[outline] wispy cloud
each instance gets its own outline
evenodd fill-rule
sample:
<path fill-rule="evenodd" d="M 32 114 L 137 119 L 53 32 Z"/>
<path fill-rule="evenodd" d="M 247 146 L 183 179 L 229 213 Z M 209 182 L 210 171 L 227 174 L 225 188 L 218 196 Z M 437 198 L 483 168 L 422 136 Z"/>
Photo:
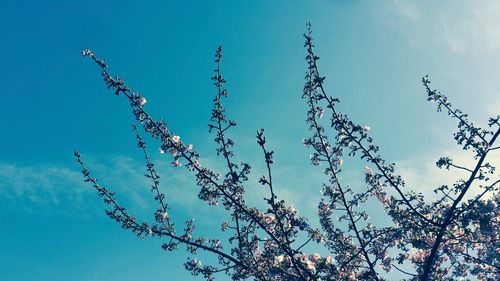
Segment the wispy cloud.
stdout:
<path fill-rule="evenodd" d="M 45 213 L 69 203 L 78 211 L 87 210 L 85 199 L 93 192 L 89 188 L 83 185 L 81 176 L 77 169 L 71 169 L 67 167 L 55 165 L 41 165 L 31 166 L 8 163 L 0 163 L 0 198 L 4 199 L 8 205 L 16 209 L 20 210 Z M 59 209 L 64 213 L 66 208 Z"/>
<path fill-rule="evenodd" d="M 467 179 L 471 174 L 465 171 L 452 168 L 450 170 L 437 168 L 435 164 L 439 157 L 444 156 L 452 158 L 454 164 L 471 169 L 474 168 L 477 162 L 473 157 L 473 153 L 466 151 L 462 151 L 457 147 L 448 147 L 422 154 L 414 158 L 397 161 L 398 172 L 400 173 L 406 182 L 408 187 L 412 188 L 416 192 L 420 192 L 429 200 L 435 199 L 443 194 L 435 194 L 433 190 L 442 185 L 452 186 L 456 182 L 461 179 Z M 487 161 L 494 166 L 499 167 L 500 163 L 500 153 L 493 151 L 488 156 Z M 481 191 L 478 185 L 474 185 L 468 195 L 469 198 Z M 497 171 L 491 178 L 498 178 L 500 175 Z"/>
<path fill-rule="evenodd" d="M 95 191 L 90 184 L 83 182 L 83 177 L 77 164 L 66 166 L 58 163 L 25 165 L 13 163 L 0 162 L 0 200 L 4 202 L 4 206 L 17 211 L 44 214 L 51 214 L 56 213 L 71 216 L 81 216 L 85 217 L 102 213 L 103 206 Z M 154 212 L 155 206 L 150 191 L 150 181 L 144 177 L 145 170 L 144 163 L 139 160 L 124 156 L 89 156 L 83 155 L 93 176 L 97 177 L 102 185 L 109 188 L 117 193 L 118 198 L 127 208 L 139 213 Z M 162 182 L 165 193 L 169 196 L 175 197 L 180 205 L 191 205 L 196 196 L 190 199 L 186 194 L 189 189 L 185 185 L 194 185 L 194 180 L 189 180 L 183 170 L 178 172 L 165 175 Z M 167 167 L 167 163 L 162 163 Z"/>
<path fill-rule="evenodd" d="M 484 51 L 496 51 L 500 46 L 500 2 L 491 0 L 487 1 L 456 1 L 452 4 L 441 2 L 430 2 L 399 0 L 393 0 L 391 5 L 387 5 L 387 9 L 382 12 L 377 11 L 378 19 L 395 29 L 403 33 L 412 44 L 427 46 L 431 43 L 439 46 L 443 46 L 447 48 L 452 52 L 462 53 L 474 49 Z M 377 9 L 381 7 L 377 4 Z"/>
<path fill-rule="evenodd" d="M 8 207 L 21 211 L 42 214 L 56 213 L 71 216 L 102 216 L 103 205 L 91 186 L 82 182 L 82 176 L 77 165 L 69 167 L 59 164 L 22 165 L 0 162 L 0 200 L 6 202 Z M 140 158 L 136 159 L 126 156 L 83 156 L 92 174 L 98 178 L 100 183 L 116 192 L 120 202 L 135 215 L 151 215 L 156 207 L 149 190 L 150 182 L 144 175 L 144 164 Z M 450 148 L 443 148 L 408 159 L 396 161 L 398 170 L 406 181 L 408 186 L 430 198 L 434 198 L 433 189 L 443 184 L 452 184 L 465 175 L 462 171 L 450 171 L 437 169 L 434 164 L 439 156 L 450 156 L 459 164 L 471 168 L 475 163 L 469 154 Z M 274 169 L 275 183 L 275 190 L 279 198 L 294 206 L 304 215 L 311 218 L 314 225 L 317 205 L 321 197 L 320 193 L 321 183 L 326 180 L 319 167 L 295 167 L 291 165 L 276 165 Z M 156 165 L 161 177 L 162 191 L 166 194 L 168 202 L 174 210 L 180 208 L 184 216 L 192 216 L 207 222 L 218 224 L 219 222 L 213 220 L 215 215 L 222 218 L 222 208 L 208 207 L 197 198 L 198 188 L 192 175 L 184 169 L 171 167 L 168 159 L 157 158 Z M 256 164 L 248 182 L 246 200 L 250 206 L 265 208 L 264 197 L 269 197 L 269 190 L 258 183 L 258 179 L 266 170 Z M 361 169 L 354 171 L 346 168 L 344 179 L 348 185 L 356 189 L 364 186 Z M 223 172 L 225 167 L 213 159 L 201 159 L 202 163 Z M 491 164 L 500 164 L 500 153 L 494 153 L 490 159 Z M 210 212 L 205 211 L 210 208 Z"/>
<path fill-rule="evenodd" d="M 413 22 L 417 22 L 420 21 L 421 17 L 421 13 L 419 8 L 416 4 L 415 2 L 406 1 L 402 0 L 394 0 L 393 3 L 395 7 L 395 10 L 399 13 L 404 17 Z"/>

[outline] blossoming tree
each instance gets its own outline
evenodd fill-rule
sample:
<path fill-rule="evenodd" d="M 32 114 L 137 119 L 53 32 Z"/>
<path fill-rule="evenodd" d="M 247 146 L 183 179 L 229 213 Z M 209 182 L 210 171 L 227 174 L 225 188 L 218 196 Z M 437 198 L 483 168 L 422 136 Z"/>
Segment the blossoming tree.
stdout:
<path fill-rule="evenodd" d="M 143 151 L 146 164 L 146 177 L 151 180 L 151 190 L 158 206 L 152 222 L 140 222 L 118 203 L 112 191 L 100 185 L 85 166 L 79 153 L 74 152 L 86 182 L 90 182 L 107 205 L 107 215 L 139 237 L 157 237 L 163 241 L 162 248 L 168 252 L 183 246 L 194 256 L 185 263 L 185 268 L 194 275 L 201 275 L 208 280 L 214 279 L 217 273 L 228 275 L 234 280 L 387 280 L 389 272 L 395 271 L 405 280 L 455 280 L 461 278 L 472 278 L 478 280 L 500 280 L 499 179 L 494 176 L 495 168 L 488 161 L 488 156 L 500 148 L 496 143 L 500 130 L 500 116 L 490 118 L 487 129 L 472 124 L 461 110 L 455 108 L 444 95 L 430 87 L 430 81 L 427 76 L 422 79 L 429 100 L 437 105 L 438 111 L 443 111 L 458 122 L 458 130 L 454 135 L 456 142 L 465 150 L 473 150 L 473 167 L 462 166 L 446 156 L 436 162 L 439 168 L 463 170 L 468 175 L 451 186 L 443 185 L 434 191 L 441 196 L 433 202 L 408 188 L 400 175 L 396 173 L 395 165 L 384 160 L 369 134 L 370 128 L 356 124 L 337 109 L 339 100 L 327 94 L 324 84 L 325 77 L 320 74 L 309 24 L 305 40 L 307 68 L 302 96 L 308 107 L 306 122 L 309 128 L 309 136 L 303 140 L 304 145 L 312 150 L 311 163 L 321 169 L 328 179 L 322 186 L 322 196 L 317 209 L 320 226 L 316 228 L 296 210 L 278 197 L 273 180 L 273 151 L 267 147 L 263 129 L 257 131 L 256 138 L 264 159 L 267 174 L 258 176 L 259 182 L 269 190 L 266 209 L 261 210 L 252 206 L 245 199 L 245 187 L 251 174 L 251 166 L 246 163 L 236 163 L 234 159 L 233 142 L 228 136 L 229 130 L 237 124 L 227 116 L 223 101 L 228 96 L 221 70 L 222 48 L 218 48 L 215 55 L 216 71 L 212 79 L 216 88 L 209 130 L 215 137 L 218 155 L 224 159 L 226 171 L 215 171 L 199 163 L 200 155 L 186 142 L 169 129 L 165 121 L 155 119 L 145 110 L 146 99 L 130 89 L 124 81 L 111 75 L 104 60 L 100 60 L 88 49 L 83 51 L 83 56 L 91 58 L 100 68 L 106 85 L 117 95 L 125 97 L 129 102 L 136 120 L 141 124 L 142 129 L 160 143 L 160 152 L 171 156 L 173 167 L 185 166 L 193 175 L 199 188 L 198 198 L 211 205 L 222 205 L 228 218 L 221 227 L 227 234 L 227 242 L 216 238 L 194 237 L 194 220 L 187 221 L 183 231 L 176 228 L 169 214 L 168 198 L 161 192 L 159 176 L 137 127 L 133 126 L 139 148 Z M 353 190 L 339 180 L 343 161 L 350 157 L 359 157 L 367 163 L 364 169 L 366 188 Z M 372 200 L 378 200 L 385 211 L 389 224 L 375 225 L 370 221 L 368 208 L 363 208 Z M 206 265 L 194 257 L 201 249 L 216 256 L 215 264 Z M 327 255 L 307 251 L 311 243 L 323 248 Z M 478 192 L 471 192 L 471 186 L 477 187 Z"/>

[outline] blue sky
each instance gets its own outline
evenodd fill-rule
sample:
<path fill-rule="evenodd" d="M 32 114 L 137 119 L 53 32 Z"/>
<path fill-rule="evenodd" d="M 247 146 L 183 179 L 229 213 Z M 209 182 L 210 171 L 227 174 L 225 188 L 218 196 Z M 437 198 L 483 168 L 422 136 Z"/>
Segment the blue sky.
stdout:
<path fill-rule="evenodd" d="M 215 168 L 222 167 L 207 129 L 214 89 L 209 79 L 212 74 L 214 49 L 220 44 L 224 45 L 223 69 L 230 95 L 227 105 L 229 114 L 240 125 L 231 133 L 236 142 L 237 159 L 247 161 L 255 167 L 248 200 L 260 206 L 263 193 L 254 185 L 262 172 L 262 159 L 255 141 L 255 130 L 265 127 L 270 149 L 276 150 L 275 176 L 280 194 L 304 214 L 314 214 L 322 179 L 320 171 L 308 165 L 309 152 L 300 142 L 307 135 L 304 104 L 301 99 L 305 66 L 302 34 L 307 20 L 312 22 L 322 72 L 326 76 L 329 93 L 341 99 L 340 109 L 360 124 L 367 124 L 386 158 L 399 164 L 399 170 L 414 189 L 427 194 L 441 181 L 455 181 L 454 175 L 431 168 L 436 159 L 445 153 L 467 162 L 466 155 L 458 152 L 451 138 L 453 123 L 427 103 L 420 78 L 428 73 L 434 85 L 480 124 L 499 112 L 500 64 L 500 5 L 494 1 L 413 2 L 407 1 L 309 1 L 305 4 L 300 1 L 89 1 L 74 3 L 70 1 L 20 1 L 4 0 L 0 9 L 0 80 L 2 87 L 0 110 L 0 220 L 0 277 L 10 281 L 43 280 L 197 280 L 181 268 L 186 256 L 182 250 L 172 254 L 161 251 L 159 241 L 139 240 L 104 216 L 102 203 L 89 186 L 83 184 L 71 151 L 78 149 L 101 182 L 118 193 L 118 198 L 139 217 L 147 218 L 155 209 L 142 174 L 143 164 L 130 127 L 133 119 L 126 102 L 106 90 L 95 65 L 81 57 L 81 49 L 90 48 L 100 57 L 106 58 L 113 71 L 148 99 L 147 109 L 155 116 L 164 118 L 175 132 L 201 152 L 203 161 Z M 223 210 L 201 206 L 197 200 L 195 182 L 184 169 L 174 169 L 157 152 L 158 143 L 148 143 L 163 179 L 163 186 L 178 222 L 194 216 L 201 232 L 219 228 Z M 362 166 L 345 171 L 344 179 L 354 187 L 362 188 Z"/>

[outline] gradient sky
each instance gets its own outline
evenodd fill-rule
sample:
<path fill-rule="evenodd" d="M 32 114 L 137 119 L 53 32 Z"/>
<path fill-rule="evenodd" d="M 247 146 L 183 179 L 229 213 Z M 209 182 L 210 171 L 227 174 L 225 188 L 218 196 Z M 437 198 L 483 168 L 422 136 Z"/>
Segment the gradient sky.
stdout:
<path fill-rule="evenodd" d="M 213 55 L 218 44 L 224 45 L 223 71 L 231 97 L 227 101 L 228 113 L 239 125 L 230 135 L 236 140 L 237 161 L 247 161 L 255 167 L 247 201 L 252 205 L 261 205 L 263 193 L 255 184 L 262 172 L 262 158 L 255 141 L 255 130 L 265 127 L 270 149 L 276 150 L 275 178 L 279 194 L 305 214 L 315 214 L 322 178 L 320 170 L 307 164 L 309 152 L 300 142 L 306 136 L 305 105 L 301 98 L 305 70 L 303 36 L 306 21 L 312 21 L 321 72 L 327 76 L 327 90 L 341 100 L 340 110 L 348 113 L 356 123 L 370 125 L 372 135 L 386 158 L 399 164 L 399 170 L 413 189 L 427 194 L 442 181 L 452 182 L 457 179 L 432 167 L 442 154 L 466 160 L 466 155 L 459 154 L 451 136 L 454 123 L 427 103 L 420 77 L 429 73 L 435 86 L 448 96 L 452 102 L 470 114 L 474 123 L 485 124 L 488 117 L 499 113 L 500 105 L 500 4 L 495 1 L 418 1 L 305 1 L 209 1 L 23 1 L 3 0 L 0 9 L 0 84 L 2 88 L 0 107 L 0 260 L 0 279 L 12 281 L 169 280 L 200 280 L 189 275 L 181 266 L 187 257 L 183 250 L 168 254 L 162 251 L 158 240 L 139 240 L 105 216 L 102 203 L 90 186 L 84 185 L 71 151 L 77 149 L 103 184 L 116 191 L 126 207 L 140 218 L 150 218 L 155 207 L 142 174 L 145 169 L 130 128 L 133 119 L 126 100 L 111 93 L 104 86 L 96 66 L 81 56 L 81 49 L 91 48 L 98 57 L 106 58 L 111 70 L 148 99 L 147 110 L 168 122 L 170 129 L 196 148 L 207 165 L 217 168 L 224 164 L 215 157 L 214 145 L 207 129 L 214 89 L 210 80 L 214 66 Z M 201 232 L 209 233 L 219 228 L 223 209 L 203 206 L 196 198 L 197 188 L 186 169 L 169 167 L 169 160 L 157 153 L 158 143 L 150 142 L 149 146 L 163 179 L 163 186 L 172 208 L 172 215 L 181 229 L 183 220 L 194 216 Z M 359 165 L 345 171 L 343 178 L 355 188 L 362 188 L 362 163 L 354 162 Z"/>

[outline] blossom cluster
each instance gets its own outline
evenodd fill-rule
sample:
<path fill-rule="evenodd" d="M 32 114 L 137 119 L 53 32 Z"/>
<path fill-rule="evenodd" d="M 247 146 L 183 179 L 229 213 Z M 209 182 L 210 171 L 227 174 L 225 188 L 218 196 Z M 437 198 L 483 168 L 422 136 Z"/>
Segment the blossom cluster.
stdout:
<path fill-rule="evenodd" d="M 430 88 L 430 79 L 426 76 L 422 79 L 429 101 L 436 103 L 439 111 L 445 110 L 452 118 L 458 121 L 458 132 L 453 136 L 463 150 L 471 149 L 475 152 L 474 165 L 469 167 L 456 162 L 449 157 L 443 157 L 435 163 L 439 168 L 458 169 L 467 172 L 467 177 L 457 180 L 452 186 L 442 185 L 434 190 L 440 197 L 434 201 L 428 200 L 408 187 L 394 164 L 386 161 L 370 135 L 371 127 L 357 124 L 339 110 L 340 100 L 327 94 L 324 76 L 320 75 L 311 28 L 308 24 L 305 40 L 307 70 L 302 96 L 307 105 L 306 121 L 310 134 L 301 141 L 305 147 L 312 150 L 309 161 L 323 172 L 322 195 L 316 211 L 321 228 L 316 228 L 292 206 L 279 197 L 279 184 L 273 180 L 274 151 L 269 149 L 263 128 L 256 132 L 256 141 L 262 153 L 265 172 L 256 177 L 267 193 L 265 200 L 267 207 L 261 211 L 246 201 L 246 189 L 252 169 L 248 163 L 236 161 L 235 144 L 228 134 L 237 123 L 229 118 L 224 102 L 229 95 L 222 72 L 222 46 L 216 49 L 214 75 L 211 79 L 216 89 L 208 129 L 214 136 L 217 154 L 225 164 L 223 173 L 200 164 L 200 155 L 190 143 L 171 131 L 164 119 L 156 120 L 147 111 L 147 98 L 131 90 L 122 79 L 110 75 L 105 61 L 99 59 L 87 48 L 81 54 L 91 59 L 100 67 L 105 84 L 114 94 L 126 97 L 135 119 L 146 133 L 159 143 L 158 150 L 162 157 L 169 157 L 173 167 L 185 167 L 193 175 L 199 188 L 198 197 L 208 205 L 223 207 L 227 215 L 220 228 L 227 240 L 197 236 L 194 219 L 186 221 L 184 229 L 178 229 L 173 222 L 167 197 L 160 189 L 160 178 L 137 126 L 133 124 L 138 146 L 144 154 L 146 170 L 145 176 L 151 181 L 150 190 L 157 205 L 153 222 L 140 222 L 118 203 L 112 191 L 100 185 L 84 164 L 79 153 L 75 151 L 75 156 L 82 169 L 84 180 L 92 185 L 108 207 L 105 214 L 141 238 L 154 237 L 161 239 L 163 250 L 171 251 L 184 245 L 191 256 L 184 264 L 185 269 L 212 281 L 218 273 L 225 273 L 235 280 L 385 280 L 388 272 L 397 271 L 403 280 L 453 280 L 461 278 L 471 278 L 479 280 L 500 280 L 500 196 L 499 179 L 495 179 L 495 168 L 487 158 L 498 148 L 496 140 L 500 132 L 500 116 L 490 118 L 487 129 L 475 126 L 461 110 L 454 108 L 448 98 L 439 92 Z M 344 163 L 356 157 L 365 162 L 357 171 L 364 180 L 365 187 L 351 187 L 345 184 L 342 175 Z M 198 255 L 201 250 L 217 256 L 216 264 L 203 263 Z M 369 216 L 387 217 L 385 224 L 376 223 Z M 472 185 L 479 187 L 480 193 L 471 192 Z M 380 212 L 373 210 L 374 202 L 381 207 Z M 319 247 L 323 251 L 308 251 Z"/>

